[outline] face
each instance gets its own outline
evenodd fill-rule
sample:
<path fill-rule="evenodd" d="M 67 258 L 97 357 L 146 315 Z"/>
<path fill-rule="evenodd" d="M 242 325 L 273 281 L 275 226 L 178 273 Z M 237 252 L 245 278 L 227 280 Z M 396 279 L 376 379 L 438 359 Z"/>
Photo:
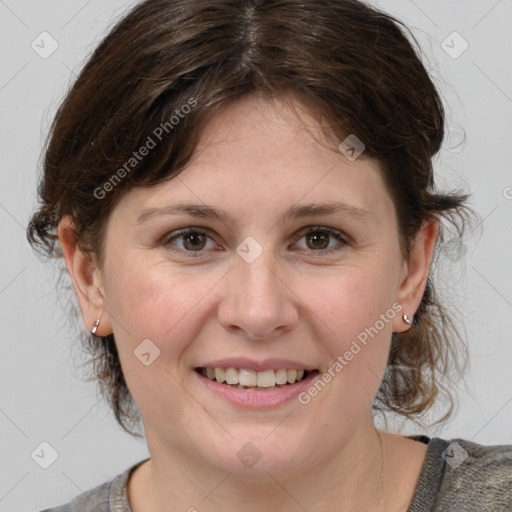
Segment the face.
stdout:
<path fill-rule="evenodd" d="M 99 273 L 104 301 L 103 325 L 111 324 L 127 384 L 142 413 L 152 459 L 167 456 L 187 464 L 232 471 L 247 479 L 263 478 L 268 470 L 278 478 L 306 471 L 330 458 L 355 433 L 371 426 L 371 406 L 385 370 L 392 331 L 405 330 L 396 301 L 406 301 L 407 266 L 401 258 L 394 205 L 384 184 L 378 162 L 361 155 L 355 162 L 317 142 L 320 131 L 313 118 L 306 118 L 311 129 L 306 131 L 285 102 L 266 101 L 248 97 L 224 109 L 207 128 L 192 162 L 180 175 L 157 187 L 132 189 L 114 208 L 107 224 L 104 265 Z M 254 376 L 265 387 L 286 369 L 309 370 L 304 381 L 267 390 L 247 390 L 216 383 L 199 374 L 197 369 L 216 367 L 266 371 Z M 253 372 L 230 372 L 233 379 L 253 378 Z M 336 203 L 340 208 L 335 211 L 309 207 Z M 248 456 L 262 457 L 253 467 Z"/>

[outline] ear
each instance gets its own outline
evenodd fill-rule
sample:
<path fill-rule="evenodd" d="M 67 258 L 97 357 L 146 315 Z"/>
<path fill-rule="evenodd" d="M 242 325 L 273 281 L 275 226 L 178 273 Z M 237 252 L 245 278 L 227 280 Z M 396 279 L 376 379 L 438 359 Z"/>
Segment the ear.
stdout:
<path fill-rule="evenodd" d="M 78 238 L 72 222 L 69 216 L 65 216 L 59 223 L 57 232 L 62 248 L 67 269 L 72 280 L 82 313 L 83 322 L 90 332 L 93 328 L 97 320 L 101 319 L 96 331 L 96 336 L 105 336 L 112 333 L 110 318 L 105 309 L 105 294 L 101 278 L 101 270 L 97 267 L 92 255 L 81 250 L 78 243 Z"/>
<path fill-rule="evenodd" d="M 413 317 L 421 302 L 426 286 L 433 257 L 435 247 L 439 234 L 439 221 L 435 219 L 428 219 L 423 222 L 410 251 L 408 260 L 404 261 L 400 284 L 396 300 L 401 304 L 403 308 L 400 313 L 394 318 L 393 325 L 394 332 L 403 332 L 411 328 L 402 318 L 402 314 L 406 313 L 410 319 Z"/>

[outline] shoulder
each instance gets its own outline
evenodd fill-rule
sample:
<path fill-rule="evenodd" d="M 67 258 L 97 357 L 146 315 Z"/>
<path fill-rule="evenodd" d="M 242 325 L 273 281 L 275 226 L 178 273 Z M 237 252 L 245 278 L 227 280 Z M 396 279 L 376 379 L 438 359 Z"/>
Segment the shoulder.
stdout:
<path fill-rule="evenodd" d="M 453 439 L 445 442 L 445 447 L 441 454 L 444 473 L 438 495 L 436 511 L 463 510 L 477 510 L 483 512 L 490 512 L 512 510 L 512 445 L 482 445 L 465 439 Z"/>
<path fill-rule="evenodd" d="M 110 481 L 104 483 L 77 496 L 67 504 L 53 508 L 43 510 L 42 512 L 114 512 L 130 512 L 127 496 L 126 487 L 127 482 L 130 475 L 143 461 L 141 461 L 127 469 Z"/>
<path fill-rule="evenodd" d="M 42 512 L 110 512 L 109 505 L 109 499 L 110 489 L 115 479 L 113 481 L 107 482 L 83 493 L 77 496 L 67 504 L 53 508 L 43 510 Z"/>
<path fill-rule="evenodd" d="M 67 504 L 53 508 L 43 510 L 42 512 L 110 512 L 109 503 L 109 496 L 111 487 L 115 480 L 104 483 L 77 496 Z"/>
<path fill-rule="evenodd" d="M 512 502 L 512 445 L 483 445 L 462 439 L 453 439 L 448 446 L 445 458 L 447 463 L 448 475 L 452 481 L 451 487 L 455 489 L 465 487 L 470 489 L 505 491 L 509 491 L 509 503 Z"/>

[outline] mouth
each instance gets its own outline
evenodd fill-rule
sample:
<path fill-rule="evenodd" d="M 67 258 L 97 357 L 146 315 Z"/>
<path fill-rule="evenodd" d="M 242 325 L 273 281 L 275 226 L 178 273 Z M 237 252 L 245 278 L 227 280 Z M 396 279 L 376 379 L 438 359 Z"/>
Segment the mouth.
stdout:
<path fill-rule="evenodd" d="M 209 380 L 225 386 L 246 391 L 270 391 L 279 389 L 292 387 L 320 373 L 319 370 L 297 369 L 282 368 L 274 370 L 270 369 L 258 372 L 250 369 L 239 368 L 203 367 L 199 367 L 194 370 L 201 376 Z"/>

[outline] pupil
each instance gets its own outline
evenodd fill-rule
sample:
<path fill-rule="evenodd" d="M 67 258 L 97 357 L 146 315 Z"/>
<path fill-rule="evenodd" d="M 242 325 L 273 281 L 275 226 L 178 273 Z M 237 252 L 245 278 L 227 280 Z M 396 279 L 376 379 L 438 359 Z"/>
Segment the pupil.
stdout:
<path fill-rule="evenodd" d="M 328 243 L 329 235 L 325 233 L 318 233 L 318 232 L 314 234 L 309 236 L 309 241 L 313 241 L 313 245 L 319 243 L 320 243 L 321 247 L 312 247 L 315 248 L 325 249 L 328 245 Z"/>
<path fill-rule="evenodd" d="M 204 238 L 201 234 L 193 233 L 195 234 L 190 234 L 186 236 L 185 241 L 185 246 L 189 249 L 200 249 L 204 247 Z M 187 243 L 192 240 L 192 244 Z M 197 244 L 198 241 L 200 245 L 200 248 Z M 201 245 L 201 241 L 203 242 Z"/>

